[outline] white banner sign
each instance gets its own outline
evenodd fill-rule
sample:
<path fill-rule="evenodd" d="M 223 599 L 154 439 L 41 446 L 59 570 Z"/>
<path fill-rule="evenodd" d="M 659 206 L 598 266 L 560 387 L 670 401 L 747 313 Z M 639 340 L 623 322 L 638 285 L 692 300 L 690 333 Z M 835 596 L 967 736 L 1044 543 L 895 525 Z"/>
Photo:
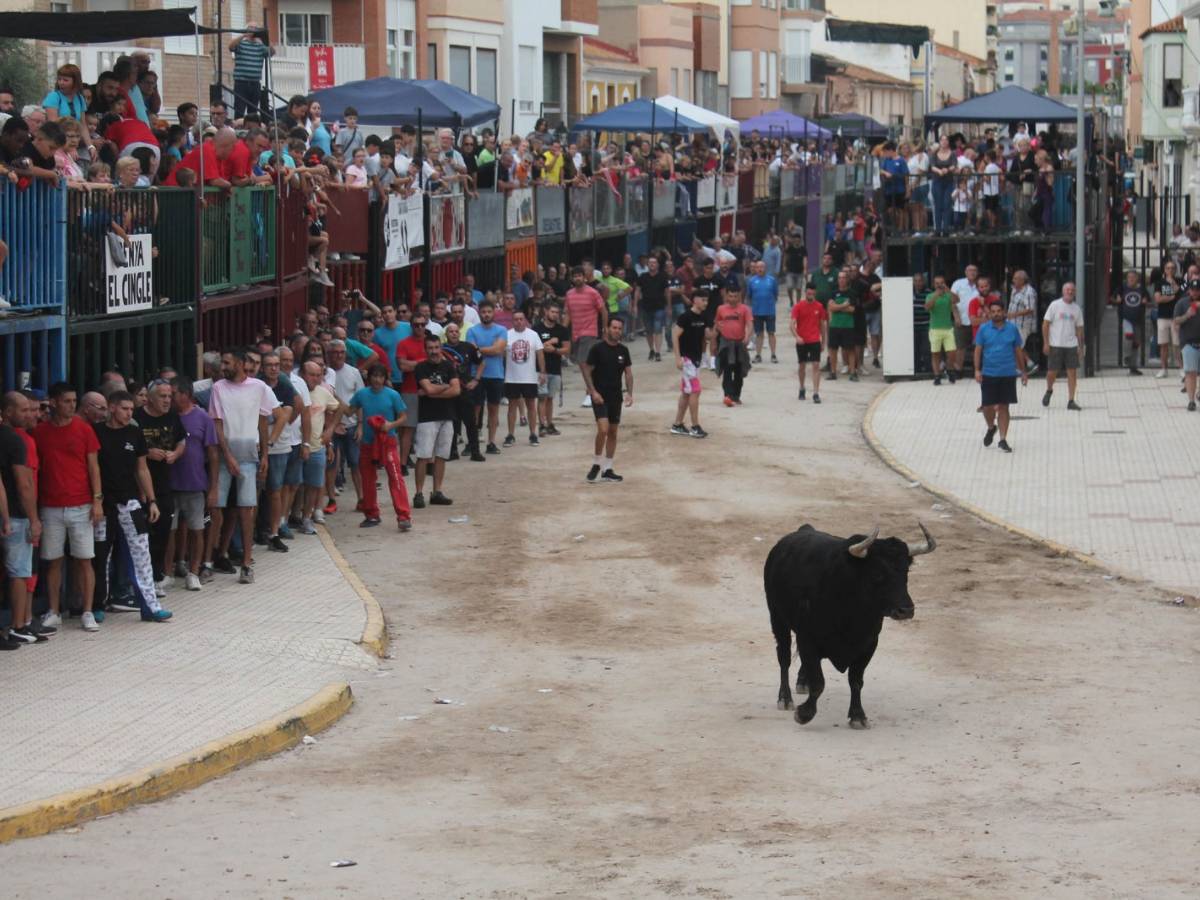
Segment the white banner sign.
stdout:
<path fill-rule="evenodd" d="M 508 230 L 514 230 L 534 227 L 534 192 L 532 187 L 514 189 L 509 193 L 506 210 L 506 226 Z"/>
<path fill-rule="evenodd" d="M 126 249 L 124 265 L 113 259 L 111 248 L 106 239 L 106 310 L 109 314 L 130 312 L 150 309 L 154 306 L 152 266 L 154 261 L 151 235 L 130 235 Z"/>
<path fill-rule="evenodd" d="M 407 197 L 393 195 L 389 197 L 388 206 L 383 225 L 383 238 L 385 249 L 385 270 L 392 270 L 410 265 L 412 249 L 423 246 L 423 195 L 418 191 Z"/>
<path fill-rule="evenodd" d="M 709 209 L 715 206 L 717 177 L 714 175 L 709 175 L 700 179 L 698 183 L 697 206 L 702 209 Z"/>

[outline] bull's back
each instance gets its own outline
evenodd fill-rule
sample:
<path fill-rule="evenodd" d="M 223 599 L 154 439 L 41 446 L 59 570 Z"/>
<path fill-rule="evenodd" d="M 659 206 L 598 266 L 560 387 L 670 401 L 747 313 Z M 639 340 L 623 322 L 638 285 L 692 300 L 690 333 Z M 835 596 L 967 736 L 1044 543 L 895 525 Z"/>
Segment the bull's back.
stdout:
<path fill-rule="evenodd" d="M 796 531 L 782 537 L 771 550 L 764 566 L 764 584 L 768 605 L 773 621 L 777 618 L 787 621 L 790 627 L 800 627 L 805 619 L 834 580 L 835 570 L 842 562 L 844 540 L 814 529 L 811 525 L 805 525 Z"/>

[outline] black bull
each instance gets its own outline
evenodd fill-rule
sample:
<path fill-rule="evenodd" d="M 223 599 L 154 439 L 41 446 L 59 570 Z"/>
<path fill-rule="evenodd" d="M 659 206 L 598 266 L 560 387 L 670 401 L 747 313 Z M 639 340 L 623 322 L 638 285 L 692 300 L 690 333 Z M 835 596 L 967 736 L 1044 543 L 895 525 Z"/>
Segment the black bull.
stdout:
<path fill-rule="evenodd" d="M 913 557 L 934 551 L 935 541 L 922 524 L 923 543 L 912 546 L 897 538 L 878 538 L 878 526 L 872 534 L 838 538 L 805 525 L 780 539 L 769 554 L 764 567 L 764 584 L 780 669 L 779 709 L 792 709 L 793 699 L 789 684 L 791 636 L 794 632 L 801 666 L 795 683 L 798 691 L 808 690 L 805 702 L 795 708 L 795 720 L 806 725 L 816 715 L 817 701 L 825 686 L 821 663 L 827 657 L 840 673 L 848 671 L 851 700 L 848 713 L 851 727 L 868 727 L 860 699 L 864 672 L 875 651 L 884 616 L 900 620 L 911 619 L 915 612 L 906 584 Z"/>

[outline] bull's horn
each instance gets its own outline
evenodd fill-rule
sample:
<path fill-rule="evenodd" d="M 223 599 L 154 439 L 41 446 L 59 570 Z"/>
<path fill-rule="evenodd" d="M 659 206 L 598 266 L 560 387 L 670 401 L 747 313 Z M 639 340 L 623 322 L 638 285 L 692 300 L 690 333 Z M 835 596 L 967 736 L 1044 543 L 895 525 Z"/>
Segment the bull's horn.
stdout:
<path fill-rule="evenodd" d="M 859 558 L 864 558 L 867 556 L 869 549 L 878 536 L 880 530 L 878 524 L 873 530 L 871 534 L 862 541 L 852 545 L 848 549 L 849 553 Z"/>
<path fill-rule="evenodd" d="M 915 546 L 909 547 L 909 556 L 913 557 L 933 552 L 936 548 L 936 541 L 923 524 L 919 520 L 918 524 L 925 538 L 924 542 Z"/>

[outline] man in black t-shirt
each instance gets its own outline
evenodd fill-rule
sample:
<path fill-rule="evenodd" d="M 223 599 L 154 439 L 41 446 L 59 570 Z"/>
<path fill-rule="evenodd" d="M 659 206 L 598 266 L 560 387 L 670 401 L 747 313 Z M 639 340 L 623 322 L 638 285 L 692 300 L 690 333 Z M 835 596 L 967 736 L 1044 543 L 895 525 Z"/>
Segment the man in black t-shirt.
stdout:
<path fill-rule="evenodd" d="M 149 386 L 146 405 L 135 413 L 136 424 L 141 428 L 147 448 L 147 463 L 153 487 L 159 506 L 159 518 L 150 529 L 150 548 L 156 591 L 161 597 L 169 586 L 167 548 L 171 531 L 174 505 L 169 483 L 169 467 L 185 453 L 187 435 L 178 415 L 173 408 L 173 393 L 170 384 L 161 380 L 157 380 Z"/>
<path fill-rule="evenodd" d="M 649 361 L 661 361 L 662 333 L 666 324 L 668 276 L 660 270 L 658 258 L 652 255 L 648 260 L 647 271 L 638 276 L 636 282 L 639 308 L 641 312 L 649 354 Z"/>
<path fill-rule="evenodd" d="M 594 461 L 585 478 L 590 483 L 602 482 L 618 483 L 624 480 L 612 469 L 623 406 L 633 406 L 633 380 L 630 351 L 621 341 L 624 323 L 614 317 L 608 321 L 602 340 L 593 344 L 581 366 L 581 371 L 592 405 L 597 427 L 594 443 Z M 624 399 L 622 393 L 622 380 L 625 386 Z"/>
<path fill-rule="evenodd" d="M 133 423 L 134 399 L 127 391 L 116 391 L 108 396 L 108 420 L 94 426 L 100 446 L 98 454 L 105 518 L 96 528 L 95 554 L 93 564 L 96 582 L 95 596 L 101 609 L 108 600 L 108 573 L 111 555 L 119 540 L 124 542 L 131 564 L 137 607 L 114 601 L 109 608 L 118 611 L 140 611 L 142 621 L 166 621 L 172 614 L 160 605 L 155 589 L 148 536 L 149 530 L 161 517 L 147 462 L 148 448 L 141 428 Z"/>
<path fill-rule="evenodd" d="M 562 391 L 562 360 L 571 350 L 570 329 L 561 322 L 561 304 L 549 301 L 543 308 L 543 319 L 534 323 L 533 327 L 542 341 L 546 374 L 545 382 L 539 385 L 538 398 L 539 436 L 555 436 L 560 434 L 553 422 L 554 397 Z"/>
<path fill-rule="evenodd" d="M 1155 378 L 1165 378 L 1169 364 L 1172 360 L 1172 344 L 1178 357 L 1179 343 L 1173 321 L 1175 305 L 1183 291 L 1177 275 L 1177 268 L 1174 261 L 1168 260 L 1164 265 L 1162 275 L 1153 283 L 1153 298 L 1156 304 L 1157 314 L 1156 334 L 1160 360 L 1160 371 L 1156 374 Z"/>
<path fill-rule="evenodd" d="M 455 415 L 455 399 L 462 393 L 457 364 L 443 352 L 440 339 L 433 335 L 425 337 L 426 360 L 418 363 L 413 373 L 420 390 L 417 432 L 415 444 L 417 457 L 415 480 L 416 496 L 420 497 L 423 492 L 425 475 L 429 462 L 433 463 L 433 489 L 430 502 L 435 505 L 449 505 L 449 500 L 442 492 L 445 465 L 453 440 L 453 423 Z"/>
<path fill-rule="evenodd" d="M 681 373 L 681 389 L 675 420 L 670 430 L 673 434 L 703 438 L 708 436 L 700 425 L 698 412 L 701 389 L 700 372 L 702 368 L 702 361 L 710 341 L 711 321 L 707 309 L 715 304 L 718 293 L 711 294 L 698 283 L 691 299 L 691 306 L 675 320 L 673 331 L 676 367 Z M 685 412 L 689 414 L 692 424 L 690 431 L 684 425 Z"/>
<path fill-rule="evenodd" d="M 807 252 L 801 235 L 797 233 L 792 233 L 784 250 L 784 262 L 785 284 L 788 294 L 790 305 L 794 305 L 798 300 L 803 298 L 805 287 L 805 276 L 807 268 Z"/>
<path fill-rule="evenodd" d="M 1126 271 L 1125 283 L 1121 288 L 1114 301 L 1120 305 L 1120 317 L 1124 339 L 1129 345 L 1127 364 L 1129 375 L 1138 376 L 1143 374 L 1137 367 L 1140 344 L 1139 337 L 1144 328 L 1146 310 L 1151 301 L 1149 296 L 1142 285 L 1139 273 L 1131 268 Z"/>
<path fill-rule="evenodd" d="M 698 364 L 702 368 L 707 366 L 715 371 L 715 318 L 717 309 L 724 301 L 724 291 L 727 285 L 727 279 L 716 270 L 715 262 L 709 257 L 703 263 L 701 275 L 695 280 L 693 288 L 694 292 L 705 291 L 708 297 L 704 312 L 707 330 L 706 334 L 705 355 Z"/>
<path fill-rule="evenodd" d="M 460 386 L 459 396 L 455 398 L 455 413 L 453 443 L 449 461 L 458 460 L 458 441 L 461 431 L 465 428 L 467 440 L 467 451 L 472 461 L 486 461 L 479 447 L 479 431 L 475 413 L 476 407 L 476 397 L 479 392 L 479 379 L 473 375 L 482 362 L 482 356 L 475 344 L 461 339 L 463 327 L 453 319 L 445 328 L 442 352 L 456 365 Z"/>

